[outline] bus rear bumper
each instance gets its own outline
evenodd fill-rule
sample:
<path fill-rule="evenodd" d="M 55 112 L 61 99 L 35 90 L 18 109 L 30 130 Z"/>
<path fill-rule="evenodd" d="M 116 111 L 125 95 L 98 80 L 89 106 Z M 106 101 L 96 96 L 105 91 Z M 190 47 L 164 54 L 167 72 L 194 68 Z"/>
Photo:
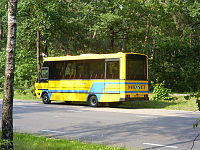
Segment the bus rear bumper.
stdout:
<path fill-rule="evenodd" d="M 148 101 L 149 99 L 149 97 L 135 97 L 133 98 L 120 98 L 120 102 L 134 101 Z"/>

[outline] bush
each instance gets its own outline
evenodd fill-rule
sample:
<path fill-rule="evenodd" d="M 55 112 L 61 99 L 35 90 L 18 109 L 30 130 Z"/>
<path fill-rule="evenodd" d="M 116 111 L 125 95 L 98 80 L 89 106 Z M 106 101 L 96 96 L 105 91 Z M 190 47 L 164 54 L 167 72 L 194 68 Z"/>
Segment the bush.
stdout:
<path fill-rule="evenodd" d="M 165 86 L 164 81 L 162 83 L 158 83 L 156 79 L 156 83 L 152 83 L 153 87 L 154 87 L 153 92 L 155 95 L 154 97 L 153 95 L 153 100 L 158 100 L 156 101 L 161 100 L 173 100 L 176 98 L 169 95 L 172 91 L 170 91 L 172 90 L 164 87 Z"/>
<path fill-rule="evenodd" d="M 189 100 L 193 97 L 196 98 L 196 102 L 198 107 L 199 112 L 200 110 L 200 98 L 199 100 L 200 96 L 200 91 L 197 92 L 197 93 L 189 95 L 190 96 L 187 96 L 183 97 L 187 100 Z"/>

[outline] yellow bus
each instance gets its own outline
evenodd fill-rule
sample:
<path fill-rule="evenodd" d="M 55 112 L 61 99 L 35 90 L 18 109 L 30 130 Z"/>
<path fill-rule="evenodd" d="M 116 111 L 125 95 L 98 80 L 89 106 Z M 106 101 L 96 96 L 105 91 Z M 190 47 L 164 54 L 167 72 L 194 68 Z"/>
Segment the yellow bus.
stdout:
<path fill-rule="evenodd" d="M 41 71 L 40 77 L 35 84 L 35 93 L 38 98 L 42 98 L 44 104 L 48 104 L 52 101 L 64 101 L 67 103 L 74 101 L 81 101 L 88 102 L 90 106 L 95 107 L 101 105 L 99 104 L 107 103 L 111 106 L 117 105 L 121 102 L 136 100 L 148 100 L 148 83 L 147 78 L 148 74 L 147 67 L 147 56 L 143 54 L 135 53 L 126 53 L 118 52 L 120 53 L 108 54 L 84 54 L 77 56 L 49 57 L 45 58 Z"/>

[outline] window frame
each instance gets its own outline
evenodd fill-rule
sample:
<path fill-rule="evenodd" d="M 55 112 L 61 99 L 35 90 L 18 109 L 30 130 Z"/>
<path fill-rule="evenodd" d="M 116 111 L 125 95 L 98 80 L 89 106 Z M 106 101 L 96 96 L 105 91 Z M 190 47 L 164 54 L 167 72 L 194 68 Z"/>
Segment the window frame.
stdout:
<path fill-rule="evenodd" d="M 40 80 L 48 80 L 49 78 L 49 67 L 42 67 L 41 69 L 40 76 Z M 47 74 L 47 78 L 42 78 L 42 72 L 43 70 L 47 70 L 48 71 Z"/>
<path fill-rule="evenodd" d="M 108 71 L 107 67 L 107 63 L 110 62 L 119 62 L 118 68 L 119 70 L 119 77 L 117 78 L 115 78 L 113 79 L 116 80 L 120 79 L 120 69 L 121 69 L 120 66 L 120 58 L 108 58 L 110 59 L 105 59 L 105 79 L 110 80 L 112 80 L 113 78 L 107 78 L 107 69 Z"/>
<path fill-rule="evenodd" d="M 93 79 L 105 79 L 105 59 L 85 59 L 83 60 L 71 60 L 55 61 L 51 61 L 49 67 L 49 79 L 52 80 L 68 80 L 79 79 L 77 80 L 86 79 L 90 80 Z M 67 78 L 66 70 L 68 65 L 66 64 L 71 63 L 74 69 L 75 69 L 73 73 L 72 72 L 72 76 L 68 77 Z M 63 70 L 62 69 L 54 70 L 56 69 L 55 66 L 56 66 L 58 62 L 63 62 L 64 68 Z M 54 76 L 58 74 L 53 74 L 53 71 L 54 72 L 58 72 L 56 71 L 64 71 L 60 74 L 64 74 L 64 76 L 63 78 L 59 78 L 56 76 Z M 98 70 L 95 66 L 100 63 L 101 63 L 101 67 L 98 68 L 100 68 L 98 72 Z M 91 72 L 96 72 L 96 76 L 91 76 Z M 84 70 L 80 71 L 82 69 L 78 68 L 83 64 L 83 69 Z M 87 73 L 87 75 L 86 76 L 82 76 Z M 95 68 L 93 71 L 92 68 Z M 50 74 L 51 72 L 52 74 Z"/>
<path fill-rule="evenodd" d="M 143 55 L 129 54 L 127 54 L 126 57 L 126 80 L 140 80 L 144 81 L 148 80 L 148 67 L 147 64 L 148 66 L 147 60 L 147 56 Z M 128 61 L 130 60 L 138 60 L 136 61 L 140 60 L 144 60 L 143 61 L 145 64 L 144 69 L 145 72 L 143 72 L 144 76 L 143 75 L 143 79 L 128 78 L 128 74 L 129 76 L 128 71 Z"/>

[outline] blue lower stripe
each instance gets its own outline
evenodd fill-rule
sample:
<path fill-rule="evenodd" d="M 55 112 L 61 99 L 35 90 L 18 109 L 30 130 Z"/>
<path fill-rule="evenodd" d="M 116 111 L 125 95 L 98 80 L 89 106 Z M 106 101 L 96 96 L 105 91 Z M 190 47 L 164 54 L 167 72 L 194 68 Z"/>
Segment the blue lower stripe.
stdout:
<path fill-rule="evenodd" d="M 148 93 L 148 91 L 122 91 L 119 93 Z"/>
<path fill-rule="evenodd" d="M 88 93 L 88 90 L 49 90 L 50 93 Z"/>
<path fill-rule="evenodd" d="M 50 90 L 47 92 L 52 93 L 89 93 L 89 91 L 85 90 Z M 104 91 L 98 92 L 92 91 L 92 93 L 97 93 L 101 94 L 106 93 L 148 93 L 148 91 L 108 91 L 102 92 Z"/>
<path fill-rule="evenodd" d="M 139 85 L 137 84 L 147 85 L 149 83 L 145 83 L 135 82 L 126 82 L 123 84 L 136 84 Z"/>
<path fill-rule="evenodd" d="M 105 84 L 138 84 L 136 85 L 140 84 L 144 85 L 148 85 L 148 83 L 144 83 L 136 82 L 105 82 Z"/>

